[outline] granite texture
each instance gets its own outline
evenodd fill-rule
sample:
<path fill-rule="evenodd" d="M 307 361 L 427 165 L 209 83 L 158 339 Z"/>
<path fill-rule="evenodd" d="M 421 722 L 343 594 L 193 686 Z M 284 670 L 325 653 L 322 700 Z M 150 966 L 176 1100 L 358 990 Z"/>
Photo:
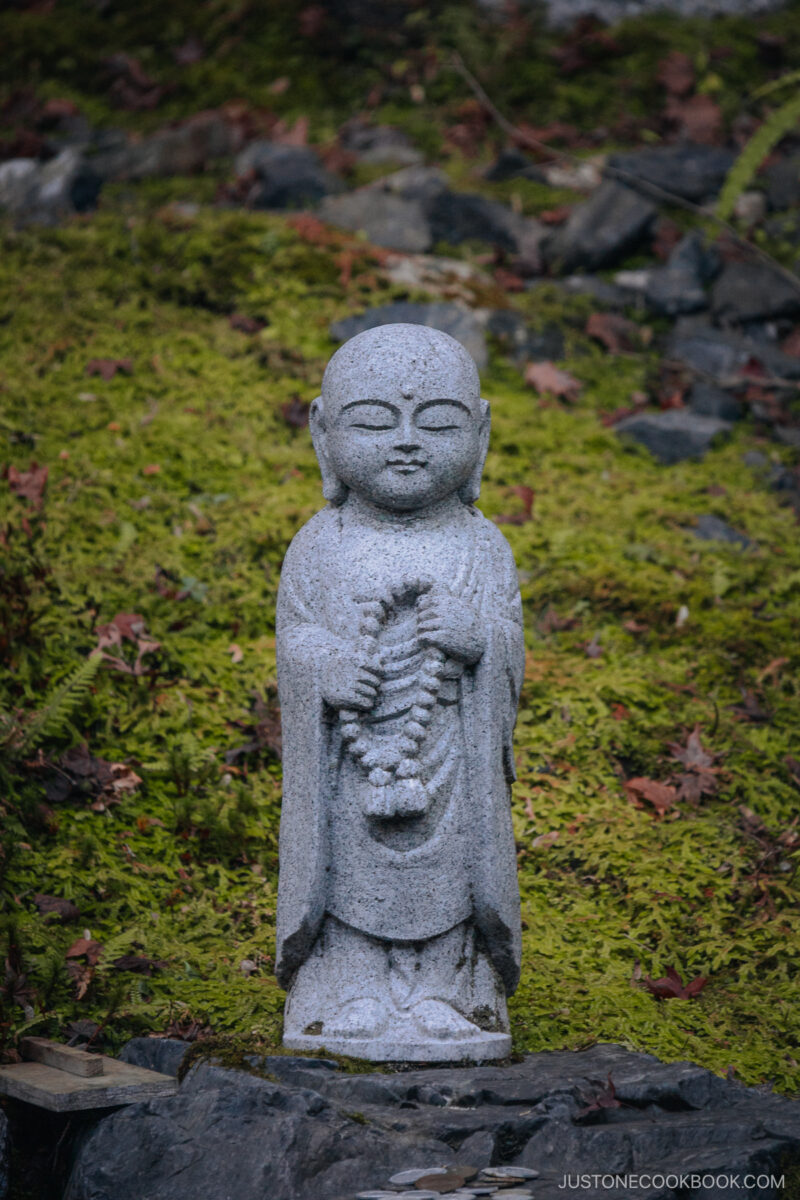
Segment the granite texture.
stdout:
<path fill-rule="evenodd" d="M 586 1200 L 777 1200 L 789 1197 L 800 1156 L 800 1104 L 762 1089 L 747 1088 L 687 1062 L 669 1063 L 613 1045 L 598 1045 L 580 1052 L 558 1051 L 530 1055 L 516 1063 L 469 1067 L 434 1067 L 374 1074 L 348 1074 L 330 1060 L 276 1055 L 252 1060 L 253 1074 L 201 1063 L 191 1069 L 176 1095 L 104 1115 L 79 1143 L 64 1200 L 334 1200 L 353 1200 L 359 1194 L 426 1195 L 412 1183 L 390 1185 L 390 1180 L 448 1167 L 454 1175 L 460 1164 L 500 1176 L 510 1168 L 521 1176 L 519 1192 L 531 1188 L 535 1200 L 556 1200 L 572 1193 Z M 186 1044 L 140 1037 L 127 1046 L 122 1057 L 164 1071 L 186 1050 Z M 607 1175 L 647 1176 L 660 1182 L 624 1186 Z M 768 1179 L 786 1173 L 786 1188 L 777 1188 Z M 575 1185 L 577 1175 L 598 1176 L 593 1182 Z M 737 1182 L 719 1186 L 722 1177 L 738 1176 Z"/>
<path fill-rule="evenodd" d="M 489 439 L 489 406 L 481 399 L 476 365 L 458 341 L 438 330 L 406 323 L 368 329 L 345 344 L 331 359 L 309 418 L 328 505 L 298 533 L 286 554 L 278 597 L 277 646 L 284 747 L 276 974 L 288 992 L 284 1022 L 284 1044 L 291 1049 L 324 1049 L 371 1059 L 432 1061 L 500 1059 L 510 1051 L 506 997 L 518 984 L 521 932 L 509 790 L 513 775 L 512 734 L 524 661 L 520 599 L 513 556 L 501 532 L 474 507 Z"/>

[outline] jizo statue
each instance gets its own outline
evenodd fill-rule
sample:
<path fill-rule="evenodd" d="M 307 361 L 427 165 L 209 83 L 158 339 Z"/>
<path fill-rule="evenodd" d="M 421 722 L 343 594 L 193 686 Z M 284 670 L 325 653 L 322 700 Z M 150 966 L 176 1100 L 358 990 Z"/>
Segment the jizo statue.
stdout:
<path fill-rule="evenodd" d="M 278 597 L 277 635 L 279 688 L 283 722 L 284 788 L 280 837 L 277 978 L 287 990 L 283 1044 L 297 1050 L 321 1049 L 378 1061 L 474 1061 L 504 1057 L 511 1048 L 505 998 L 517 987 L 520 963 L 520 910 L 510 809 L 510 784 L 514 777 L 512 735 L 524 662 L 521 606 L 513 553 L 500 531 L 475 508 L 489 437 L 489 406 L 480 396 L 478 371 L 468 353 L 450 336 L 426 327 L 398 324 L 365 331 L 342 346 L 329 362 L 309 419 L 328 504 L 299 531 L 286 554 Z"/>

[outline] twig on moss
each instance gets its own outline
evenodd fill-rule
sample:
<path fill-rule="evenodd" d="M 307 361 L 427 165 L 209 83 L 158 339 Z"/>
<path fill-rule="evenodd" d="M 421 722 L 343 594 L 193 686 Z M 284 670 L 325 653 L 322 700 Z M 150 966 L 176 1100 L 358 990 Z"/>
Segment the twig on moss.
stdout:
<path fill-rule="evenodd" d="M 726 232 L 735 244 L 776 271 L 800 293 L 800 277 L 748 238 L 743 236 L 733 225 L 713 212 L 659 185 L 644 181 L 623 169 L 604 164 L 600 172 L 606 178 L 630 185 L 654 199 L 679 207 L 713 223 L 716 227 Z M 500 128 L 516 143 L 551 156 L 551 160 L 560 160 L 578 166 L 584 166 L 586 161 L 568 150 L 559 150 L 509 121 L 496 106 L 458 52 L 453 51 L 449 64 L 465 81 L 474 95 Z"/>

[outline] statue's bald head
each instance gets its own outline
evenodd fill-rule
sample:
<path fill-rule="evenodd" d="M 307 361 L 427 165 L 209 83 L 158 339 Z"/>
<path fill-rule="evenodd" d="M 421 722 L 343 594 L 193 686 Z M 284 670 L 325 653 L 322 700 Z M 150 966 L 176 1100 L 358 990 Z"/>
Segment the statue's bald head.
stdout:
<path fill-rule="evenodd" d="M 467 405 L 477 418 L 481 418 L 480 381 L 475 363 L 464 347 L 451 336 L 439 330 L 420 325 L 392 324 L 367 330 L 349 340 L 334 354 L 325 371 L 322 383 L 323 406 L 327 412 L 351 400 L 381 396 L 396 392 L 405 397 L 454 398 Z"/>

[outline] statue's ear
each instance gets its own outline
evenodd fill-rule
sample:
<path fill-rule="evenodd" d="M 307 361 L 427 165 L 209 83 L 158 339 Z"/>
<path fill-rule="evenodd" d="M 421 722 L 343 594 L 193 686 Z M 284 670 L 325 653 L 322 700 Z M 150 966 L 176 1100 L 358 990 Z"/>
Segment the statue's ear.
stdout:
<path fill-rule="evenodd" d="M 491 417 L 490 406 L 486 400 L 481 399 L 481 420 L 479 450 L 473 470 L 470 476 L 459 490 L 459 498 L 466 504 L 473 504 L 479 498 L 481 483 L 481 479 L 489 444 Z"/>
<path fill-rule="evenodd" d="M 340 505 L 347 496 L 347 489 L 332 469 L 327 451 L 327 434 L 325 425 L 322 399 L 320 395 L 312 402 L 309 415 L 309 424 L 313 446 L 319 463 L 322 479 L 322 487 L 324 498 L 334 505 Z"/>

